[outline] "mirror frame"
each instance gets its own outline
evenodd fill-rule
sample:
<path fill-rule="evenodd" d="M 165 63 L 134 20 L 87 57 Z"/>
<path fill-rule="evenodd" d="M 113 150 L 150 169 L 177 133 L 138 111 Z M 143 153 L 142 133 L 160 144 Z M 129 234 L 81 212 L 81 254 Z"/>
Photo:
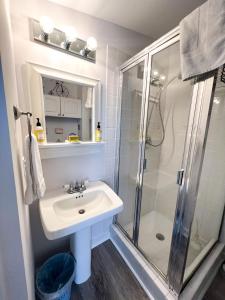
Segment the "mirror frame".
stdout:
<path fill-rule="evenodd" d="M 26 86 L 28 94 L 29 104 L 33 116 L 32 121 L 33 128 L 35 128 L 35 118 L 39 117 L 42 122 L 46 137 L 46 125 L 44 103 L 43 84 L 42 80 L 42 76 L 66 81 L 73 82 L 76 84 L 84 85 L 93 87 L 93 96 L 92 119 L 92 138 L 90 141 L 80 142 L 85 143 L 95 142 L 95 131 L 98 121 L 101 122 L 102 121 L 101 114 L 102 116 L 101 101 L 101 84 L 100 80 L 91 78 L 76 74 L 67 72 L 49 67 L 28 62 L 26 64 Z M 47 145 L 56 145 L 58 144 L 66 146 L 71 143 L 62 142 L 64 143 L 48 143 L 47 138 L 46 141 L 42 146 Z"/>

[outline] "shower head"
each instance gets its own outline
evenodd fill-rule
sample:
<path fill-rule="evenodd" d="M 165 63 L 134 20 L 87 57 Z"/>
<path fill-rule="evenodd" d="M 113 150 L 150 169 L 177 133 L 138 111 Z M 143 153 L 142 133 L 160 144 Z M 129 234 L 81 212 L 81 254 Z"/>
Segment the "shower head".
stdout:
<path fill-rule="evenodd" d="M 163 86 L 163 85 L 160 81 L 159 79 L 154 78 L 152 79 L 151 80 L 150 84 L 154 86 L 161 87 L 159 86 Z"/>
<path fill-rule="evenodd" d="M 165 88 L 166 87 L 176 79 L 178 80 L 182 80 L 182 76 L 180 71 L 178 74 L 173 77 L 167 82 L 163 82 L 159 79 L 161 78 L 156 77 L 158 78 L 152 78 L 150 82 L 151 85 L 156 86 L 161 88 Z"/>

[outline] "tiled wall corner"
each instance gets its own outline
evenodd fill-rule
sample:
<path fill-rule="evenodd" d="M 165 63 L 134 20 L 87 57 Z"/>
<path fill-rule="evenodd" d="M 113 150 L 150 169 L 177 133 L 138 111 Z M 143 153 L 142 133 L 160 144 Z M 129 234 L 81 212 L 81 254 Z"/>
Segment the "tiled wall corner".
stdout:
<path fill-rule="evenodd" d="M 105 139 L 106 143 L 105 148 L 105 174 L 106 182 L 111 188 L 115 189 L 115 182 L 114 182 L 116 162 L 116 148 L 118 143 L 117 139 L 118 125 L 118 115 L 119 101 L 118 97 L 119 91 L 119 68 L 129 57 L 128 55 L 122 52 L 115 48 L 108 46 L 107 51 L 106 86 L 106 96 L 105 123 Z"/>

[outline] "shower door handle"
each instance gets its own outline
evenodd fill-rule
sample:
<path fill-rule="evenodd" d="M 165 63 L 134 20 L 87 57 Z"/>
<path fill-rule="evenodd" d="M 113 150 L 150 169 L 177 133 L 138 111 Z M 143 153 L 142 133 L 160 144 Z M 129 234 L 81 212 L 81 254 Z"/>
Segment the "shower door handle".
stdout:
<path fill-rule="evenodd" d="M 144 158 L 143 165 L 143 169 L 144 171 L 147 167 L 147 160 L 148 159 Z"/>
<path fill-rule="evenodd" d="M 184 169 L 182 169 L 178 171 L 177 174 L 177 179 L 176 183 L 181 186 L 182 184 L 184 173 Z"/>

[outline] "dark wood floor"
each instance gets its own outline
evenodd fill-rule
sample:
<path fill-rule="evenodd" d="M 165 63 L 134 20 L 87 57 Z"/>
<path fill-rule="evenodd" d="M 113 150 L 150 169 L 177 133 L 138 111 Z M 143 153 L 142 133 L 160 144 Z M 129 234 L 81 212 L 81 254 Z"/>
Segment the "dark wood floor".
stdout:
<path fill-rule="evenodd" d="M 225 298 L 225 275 L 223 274 L 222 273 L 220 269 L 213 281 L 211 285 L 207 291 L 204 297 L 203 296 L 203 300 L 224 300 Z"/>
<path fill-rule="evenodd" d="M 114 246 L 111 241 L 107 241 L 96 248 L 92 250 L 92 274 L 90 279 L 86 282 L 80 285 L 73 284 L 72 289 L 72 295 L 71 300 L 140 300 L 145 300 L 149 299 L 148 297 L 120 255 Z"/>

